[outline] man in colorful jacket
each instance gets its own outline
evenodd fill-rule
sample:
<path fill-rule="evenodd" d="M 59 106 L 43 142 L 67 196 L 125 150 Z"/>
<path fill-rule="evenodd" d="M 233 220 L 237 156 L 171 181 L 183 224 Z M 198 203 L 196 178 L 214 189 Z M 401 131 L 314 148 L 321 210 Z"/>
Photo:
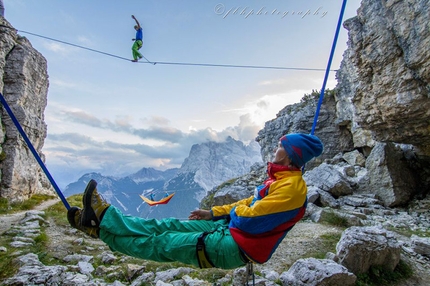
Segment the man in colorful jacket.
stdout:
<path fill-rule="evenodd" d="M 268 179 L 256 189 L 254 196 L 229 205 L 216 206 L 209 210 L 196 210 L 191 212 L 188 222 L 171 218 L 159 220 L 147 219 L 123 215 L 117 208 L 108 204 L 98 193 L 94 179 L 89 182 L 83 196 L 83 209 L 72 207 L 68 212 L 68 220 L 72 226 L 104 241 L 111 249 L 134 257 L 162 262 L 177 261 L 201 267 L 215 267 L 229 269 L 240 267 L 251 261 L 264 264 L 270 258 L 284 237 L 304 215 L 307 202 L 307 188 L 302 176 L 301 167 L 307 162 L 322 153 L 323 145 L 316 136 L 303 134 L 291 134 L 281 137 L 272 162 L 268 163 Z"/>

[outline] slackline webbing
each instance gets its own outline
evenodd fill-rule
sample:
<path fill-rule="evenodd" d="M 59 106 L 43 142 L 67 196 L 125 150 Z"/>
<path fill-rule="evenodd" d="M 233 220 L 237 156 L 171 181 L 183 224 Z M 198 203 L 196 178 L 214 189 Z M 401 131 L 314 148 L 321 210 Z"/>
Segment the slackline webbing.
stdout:
<path fill-rule="evenodd" d="M 324 98 L 324 94 L 327 81 L 330 70 L 331 65 L 333 58 L 338 37 L 343 17 L 346 5 L 347 0 L 344 0 L 341 9 L 338 22 L 336 31 L 332 46 L 330 55 L 326 70 L 324 79 L 319 99 L 317 106 L 313 124 L 312 129 L 310 134 L 312 135 L 314 134 L 320 111 L 321 106 Z"/>
<path fill-rule="evenodd" d="M 43 162 L 29 139 L 7 103 L 1 92 L 0 92 L 0 100 L 3 106 L 9 115 L 14 124 L 28 146 L 30 150 L 49 180 L 68 211 L 70 206 L 56 183 Z M 341 9 L 335 34 L 329 59 L 327 66 L 319 99 L 317 106 L 313 124 L 310 135 L 314 134 L 321 106 L 324 98 L 324 94 L 331 65 L 333 58 L 336 45 L 345 9 L 347 0 L 344 0 Z"/>
<path fill-rule="evenodd" d="M 69 210 L 70 206 L 59 188 L 55 181 L 51 175 L 43 162 L 23 129 L 15 116 L 10 108 L 1 92 L 0 94 L 0 100 L 3 106 L 9 115 L 14 124 L 26 143 L 28 147 L 44 172 L 62 201 L 67 210 Z"/>

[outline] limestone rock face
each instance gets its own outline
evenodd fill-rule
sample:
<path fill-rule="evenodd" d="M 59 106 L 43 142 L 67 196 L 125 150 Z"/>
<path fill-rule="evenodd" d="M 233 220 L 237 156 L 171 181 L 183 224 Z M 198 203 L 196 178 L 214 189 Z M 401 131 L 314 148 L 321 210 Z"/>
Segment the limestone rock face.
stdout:
<path fill-rule="evenodd" d="M 364 0 L 356 17 L 345 21 L 344 26 L 349 32 L 348 48 L 345 52 L 341 67 L 337 75 L 339 82 L 338 87 L 337 110 L 338 122 L 350 125 L 355 147 L 373 146 L 374 140 L 385 142 L 389 141 L 398 143 L 411 144 L 429 152 L 430 138 L 429 120 L 430 112 L 430 54 L 427 49 L 430 45 L 430 28 L 428 18 L 430 11 L 430 2 L 426 0 L 408 1 L 392 0 L 388 1 L 372 0 Z"/>
<path fill-rule="evenodd" d="M 384 205 L 392 207 L 405 204 L 414 196 L 423 198 L 429 193 L 430 179 L 430 73 L 430 25 L 428 19 L 430 12 L 430 2 L 426 0 L 407 1 L 391 0 L 387 1 L 375 0 L 363 0 L 357 12 L 357 16 L 344 22 L 344 26 L 348 31 L 348 47 L 344 54 L 340 69 L 336 74 L 338 83 L 334 91 L 326 91 L 315 132 L 324 144 L 324 150 L 321 156 L 307 164 L 305 171 L 309 171 L 324 162 L 341 167 L 345 161 L 353 165 L 365 166 L 370 184 L 356 183 L 353 191 L 376 194 L 384 200 Z M 312 94 L 305 96 L 301 103 L 287 106 L 279 112 L 276 118 L 266 123 L 256 139 L 262 147 L 262 156 L 265 161 L 272 159 L 273 149 L 282 135 L 293 132 L 310 133 L 318 99 L 315 91 Z M 403 153 L 395 151 L 394 146 L 400 145 Z M 381 144 L 392 144 L 383 148 Z M 350 160 L 361 160 L 356 162 Z"/>
<path fill-rule="evenodd" d="M 44 121 L 44 111 L 47 104 L 48 80 L 46 59 L 34 49 L 26 38 L 19 36 L 13 28 L 3 18 L 4 26 L 0 30 L 0 67 L 2 94 L 39 155 L 44 162 L 44 156 L 41 152 L 47 132 L 47 127 Z M 51 193 L 49 182 L 15 126 L 6 111 L 2 109 L 1 121 L 5 136 L 1 136 L 2 140 L 2 160 L 0 164 L 2 174 L 0 196 L 15 201 L 21 201 L 36 193 Z"/>
<path fill-rule="evenodd" d="M 261 153 L 264 161 L 270 161 L 274 153 L 273 150 L 278 144 L 280 137 L 290 133 L 302 133 L 309 134 L 311 130 L 314 119 L 319 93 L 315 92 L 302 99 L 302 102 L 287 106 L 278 113 L 276 118 L 265 123 L 265 127 L 259 132 L 256 141 L 261 145 Z M 324 144 L 324 150 L 321 156 L 307 164 L 307 170 L 319 164 L 325 159 L 331 158 L 343 150 L 352 150 L 353 146 L 350 131 L 344 126 L 340 126 L 336 124 L 335 101 L 334 92 L 331 91 L 326 93 L 322 104 L 317 123 L 315 133 L 321 140 Z"/>
<path fill-rule="evenodd" d="M 414 174 L 408 169 L 402 154 L 398 147 L 397 149 L 393 143 L 378 143 L 373 149 L 366 161 L 366 167 L 370 178 L 368 187 L 383 201 L 385 206 L 391 207 L 406 204 L 411 198 L 415 192 L 416 186 L 414 179 Z"/>

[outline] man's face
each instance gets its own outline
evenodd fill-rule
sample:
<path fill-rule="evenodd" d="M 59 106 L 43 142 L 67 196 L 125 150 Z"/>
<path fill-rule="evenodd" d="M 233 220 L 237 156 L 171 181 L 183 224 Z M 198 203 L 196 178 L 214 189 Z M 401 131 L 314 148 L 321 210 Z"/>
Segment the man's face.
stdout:
<path fill-rule="evenodd" d="M 275 150 L 274 154 L 274 158 L 272 161 L 272 163 L 288 166 L 290 163 L 287 153 L 283 147 L 280 141 L 279 140 L 277 148 Z"/>

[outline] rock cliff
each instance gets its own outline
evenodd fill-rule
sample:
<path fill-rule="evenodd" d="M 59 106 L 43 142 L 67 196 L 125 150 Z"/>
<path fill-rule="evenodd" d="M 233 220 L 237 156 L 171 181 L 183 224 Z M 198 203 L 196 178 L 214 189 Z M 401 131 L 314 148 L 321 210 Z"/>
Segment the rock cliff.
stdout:
<path fill-rule="evenodd" d="M 430 65 L 430 54 L 428 50 L 430 43 L 430 29 L 428 18 L 430 7 L 429 1 L 394 1 L 364 0 L 355 17 L 344 22 L 344 26 L 348 31 L 348 46 L 337 74 L 338 83 L 335 90 L 327 92 L 321 109 L 315 134 L 320 137 L 325 146 L 323 155 L 307 165 L 306 169 L 310 170 L 326 159 L 336 162 L 335 154 L 342 156 L 354 150 L 358 151 L 366 159 L 365 166 L 368 175 L 366 192 L 377 194 L 383 201 L 386 206 L 404 205 L 415 196 L 421 198 L 428 194 L 430 186 Z M 304 97 L 301 103 L 285 107 L 274 120 L 267 122 L 264 129 L 260 131 L 257 140 L 262 147 L 262 157 L 269 161 L 272 149 L 283 134 L 295 132 L 310 133 L 317 102 L 317 91 Z"/>
<path fill-rule="evenodd" d="M 357 16 L 344 22 L 344 26 L 349 32 L 348 48 L 345 52 L 341 67 L 337 74 L 339 82 L 338 87 L 336 110 L 337 122 L 342 125 L 349 125 L 352 134 L 355 147 L 373 146 L 375 141 L 411 144 L 420 149 L 427 157 L 430 153 L 430 131 L 429 127 L 430 105 L 429 95 L 430 91 L 430 54 L 427 49 L 430 45 L 429 2 L 425 0 L 411 1 L 368 1 L 364 1 Z"/>
<path fill-rule="evenodd" d="M 44 121 L 44 111 L 47 104 L 48 80 L 46 59 L 32 47 L 27 39 L 18 35 L 16 31 L 5 19 L 1 17 L 0 30 L 0 90 L 38 153 L 44 161 L 44 156 L 41 151 L 46 137 L 47 127 Z M 49 182 L 6 112 L 2 109 L 1 120 L 0 143 L 1 147 L 0 166 L 1 171 L 0 196 L 13 201 L 22 201 L 37 193 L 48 193 L 52 192 Z"/>

